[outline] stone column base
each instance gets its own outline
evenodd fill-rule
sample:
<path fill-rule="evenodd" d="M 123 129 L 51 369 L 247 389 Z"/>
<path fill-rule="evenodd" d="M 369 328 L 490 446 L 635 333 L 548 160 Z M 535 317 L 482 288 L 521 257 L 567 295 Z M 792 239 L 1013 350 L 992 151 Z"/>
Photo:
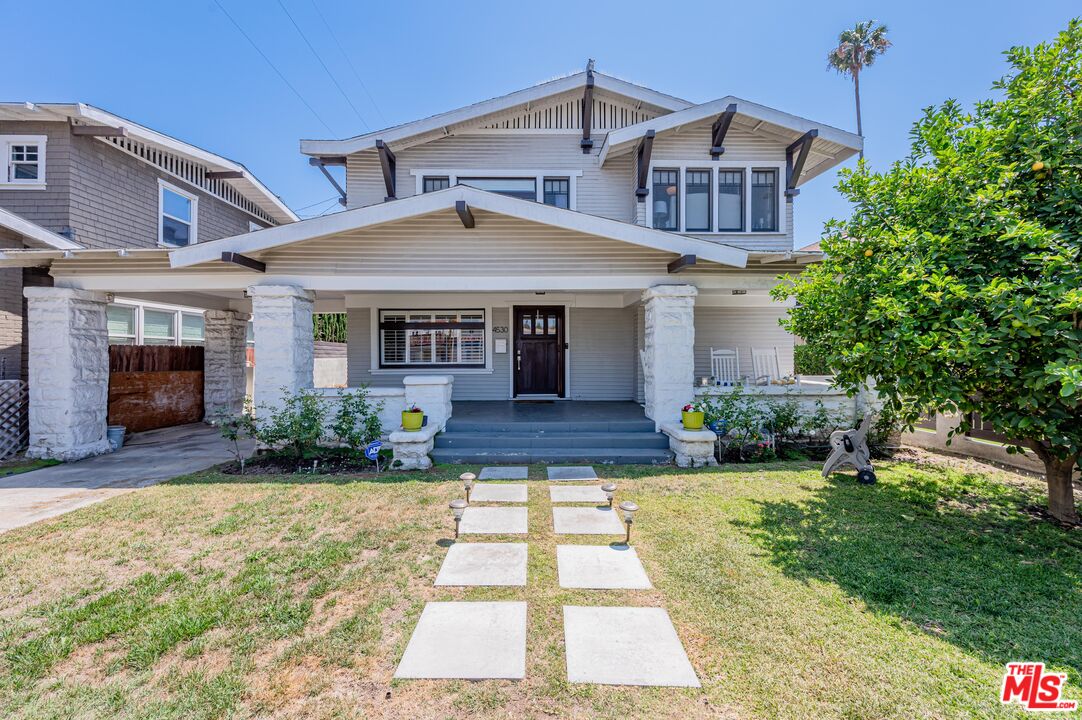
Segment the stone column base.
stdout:
<path fill-rule="evenodd" d="M 699 430 L 685 430 L 682 425 L 674 423 L 663 423 L 660 430 L 669 437 L 670 450 L 674 453 L 676 465 L 683 468 L 716 466 L 718 464 L 714 454 L 714 448 L 717 437 L 715 433 L 707 429 Z"/>
<path fill-rule="evenodd" d="M 422 470 L 431 468 L 433 464 L 429 455 L 434 447 L 434 437 L 440 430 L 438 425 L 430 421 L 428 425 L 417 431 L 396 430 L 389 435 L 389 442 L 393 445 L 393 469 L 412 470 Z"/>
<path fill-rule="evenodd" d="M 453 388 L 454 376 L 432 375 L 411 375 L 403 378 L 403 383 L 405 390 L 405 400 L 407 407 L 415 405 L 419 407 L 428 418 L 429 425 L 434 425 L 440 430 L 444 429 L 452 414 L 451 396 Z"/>

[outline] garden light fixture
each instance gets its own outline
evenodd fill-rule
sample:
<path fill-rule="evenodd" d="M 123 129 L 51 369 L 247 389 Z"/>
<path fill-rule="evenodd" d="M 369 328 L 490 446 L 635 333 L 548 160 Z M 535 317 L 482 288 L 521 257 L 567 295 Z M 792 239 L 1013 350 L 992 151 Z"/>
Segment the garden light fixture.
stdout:
<path fill-rule="evenodd" d="M 619 507 L 623 514 L 626 527 L 626 531 L 625 544 L 630 545 L 630 540 L 631 528 L 633 521 L 633 516 L 639 509 L 636 503 L 629 501 L 624 501 L 620 503 Z"/>
<path fill-rule="evenodd" d="M 617 487 L 615 483 L 606 483 L 600 487 L 607 497 L 609 508 L 612 508 L 613 504 L 614 492 L 616 491 Z"/>
<path fill-rule="evenodd" d="M 477 479 L 475 474 L 467 472 L 460 475 L 460 479 L 463 483 L 464 488 L 466 495 L 467 504 L 470 500 L 471 491 L 475 481 Z"/>
<path fill-rule="evenodd" d="M 459 526 L 465 510 L 468 506 L 468 501 L 461 499 L 455 499 L 450 502 L 449 506 L 453 514 L 455 523 L 455 538 L 459 538 Z"/>

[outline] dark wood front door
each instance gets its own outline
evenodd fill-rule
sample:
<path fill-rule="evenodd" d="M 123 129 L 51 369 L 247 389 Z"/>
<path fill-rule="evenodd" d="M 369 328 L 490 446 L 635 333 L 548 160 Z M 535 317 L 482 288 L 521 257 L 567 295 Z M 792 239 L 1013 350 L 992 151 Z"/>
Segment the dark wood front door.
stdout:
<path fill-rule="evenodd" d="M 514 333 L 514 391 L 516 396 L 527 395 L 551 395 L 564 397 L 565 318 L 563 306 L 516 306 L 513 313 Z"/>

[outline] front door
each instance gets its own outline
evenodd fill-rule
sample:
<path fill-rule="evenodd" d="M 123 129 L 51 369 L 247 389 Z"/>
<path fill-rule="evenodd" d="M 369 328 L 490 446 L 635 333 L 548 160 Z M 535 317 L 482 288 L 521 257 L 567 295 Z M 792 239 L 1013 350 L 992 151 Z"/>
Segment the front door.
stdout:
<path fill-rule="evenodd" d="M 565 397 L 564 378 L 565 328 L 564 308 L 560 306 L 515 306 L 513 312 L 514 334 L 514 396 L 531 395 L 547 395 Z"/>

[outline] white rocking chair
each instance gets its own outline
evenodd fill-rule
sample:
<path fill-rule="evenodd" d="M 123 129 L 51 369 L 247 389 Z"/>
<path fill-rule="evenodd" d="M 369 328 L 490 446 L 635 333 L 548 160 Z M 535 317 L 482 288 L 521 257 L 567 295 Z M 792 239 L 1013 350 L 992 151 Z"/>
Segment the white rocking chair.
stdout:
<path fill-rule="evenodd" d="M 739 381 L 740 374 L 739 365 L 739 358 L 737 350 L 711 347 L 710 351 L 711 357 L 711 373 L 716 383 L 736 385 Z"/>
<path fill-rule="evenodd" d="M 754 376 L 756 384 L 766 385 L 781 378 L 779 356 L 777 347 L 770 348 L 751 348 Z"/>

